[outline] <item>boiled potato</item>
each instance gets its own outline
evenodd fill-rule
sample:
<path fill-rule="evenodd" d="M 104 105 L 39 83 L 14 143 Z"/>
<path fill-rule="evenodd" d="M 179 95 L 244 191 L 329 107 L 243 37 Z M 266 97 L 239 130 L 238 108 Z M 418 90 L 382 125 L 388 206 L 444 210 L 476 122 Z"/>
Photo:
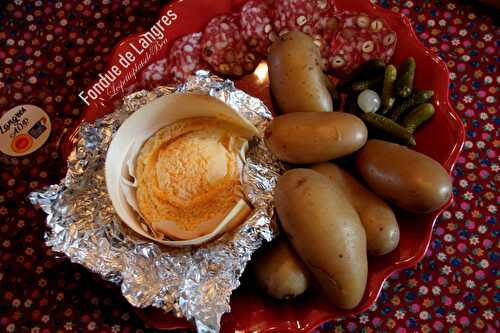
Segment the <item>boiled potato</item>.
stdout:
<path fill-rule="evenodd" d="M 278 180 L 275 192 L 275 205 L 282 227 L 296 251 L 306 265 L 332 303 L 343 309 L 352 309 L 359 304 L 363 296 L 367 281 L 367 270 L 366 235 L 358 215 L 343 193 L 332 185 L 328 178 L 313 170 L 300 168 L 290 170 L 284 173 Z"/>
<path fill-rule="evenodd" d="M 299 112 L 278 116 L 272 120 L 265 133 L 266 144 L 276 157 L 287 162 L 301 164 L 322 162 L 354 153 L 364 145 L 367 139 L 367 129 L 364 123 L 357 117 L 351 114 L 339 112 L 323 113 Z"/>
<path fill-rule="evenodd" d="M 334 186 L 339 188 L 345 195 L 358 214 L 366 232 L 368 253 L 374 255 L 382 255 L 393 251 L 398 245 L 400 236 L 399 227 L 393 211 L 386 203 L 373 193 L 367 189 L 345 170 L 333 163 L 321 163 L 313 166 L 310 168 L 329 178 L 332 182 Z"/>
<path fill-rule="evenodd" d="M 325 85 L 324 74 L 320 68 L 321 60 L 319 49 L 314 43 L 311 37 L 299 31 L 293 31 L 283 35 L 277 41 L 272 44 L 268 56 L 268 62 L 271 90 L 281 112 L 285 113 L 296 112 L 329 112 L 333 110 L 331 97 Z"/>
<path fill-rule="evenodd" d="M 452 181 L 446 170 L 436 161 L 425 155 L 400 145 L 380 140 L 369 140 L 365 146 L 356 156 L 356 166 L 359 173 L 370 188 L 381 197 L 409 211 L 422 213 L 434 211 L 441 207 L 452 197 Z"/>
<path fill-rule="evenodd" d="M 271 296 L 278 299 L 289 298 L 295 297 L 305 292 L 308 286 L 309 274 L 305 266 L 285 239 L 280 238 L 264 249 L 258 255 L 254 262 L 253 269 L 256 280 L 259 286 Z"/>

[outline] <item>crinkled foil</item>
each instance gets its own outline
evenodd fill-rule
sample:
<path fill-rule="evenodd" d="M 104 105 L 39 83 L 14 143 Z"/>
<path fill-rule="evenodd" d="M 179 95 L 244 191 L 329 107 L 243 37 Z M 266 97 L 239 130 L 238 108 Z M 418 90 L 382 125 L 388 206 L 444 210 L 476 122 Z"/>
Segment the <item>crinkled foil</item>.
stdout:
<path fill-rule="evenodd" d="M 211 76 L 206 71 L 200 71 L 186 83 L 177 87 L 160 87 L 151 92 L 139 91 L 124 98 L 123 104 L 112 113 L 91 124 L 81 124 L 79 141 L 68 159 L 68 170 L 65 178 L 57 185 L 31 193 L 29 197 L 32 203 L 39 205 L 48 214 L 47 223 L 50 229 L 45 236 L 47 245 L 55 251 L 63 253 L 73 262 L 81 264 L 106 279 L 120 285 L 123 296 L 135 307 L 155 306 L 194 321 L 199 332 L 219 332 L 221 315 L 230 311 L 230 295 L 240 284 L 239 279 L 254 251 L 259 248 L 264 240 L 270 241 L 276 234 L 273 212 L 273 189 L 278 176 L 284 169 L 284 165 L 273 158 L 260 137 L 251 141 L 243 174 L 244 188 L 248 198 L 254 207 L 253 213 L 240 227 L 217 240 L 196 248 L 168 248 L 142 238 L 122 224 L 114 210 L 106 190 L 104 175 L 104 164 L 107 150 L 114 134 L 124 120 L 144 105 L 161 96 L 175 92 L 193 91 L 206 93 L 219 99 L 236 109 L 262 131 L 272 118 L 271 113 L 261 101 L 235 88 L 232 82 Z"/>

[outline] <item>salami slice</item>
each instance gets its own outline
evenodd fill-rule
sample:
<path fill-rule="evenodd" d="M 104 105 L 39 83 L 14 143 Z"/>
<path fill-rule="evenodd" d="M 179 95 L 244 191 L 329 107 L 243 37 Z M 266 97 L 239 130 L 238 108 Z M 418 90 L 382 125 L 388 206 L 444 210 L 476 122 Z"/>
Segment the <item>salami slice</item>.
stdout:
<path fill-rule="evenodd" d="M 275 2 L 275 19 L 274 23 L 275 29 L 280 35 L 293 30 L 299 30 L 311 36 L 319 34 L 314 29 L 318 27 L 318 22 L 324 14 L 331 10 L 333 11 L 333 6 L 330 0 L 280 0 Z"/>
<path fill-rule="evenodd" d="M 315 43 L 319 46 L 321 55 L 323 60 L 322 66 L 324 70 L 329 70 L 332 68 L 328 62 L 332 42 L 336 37 L 342 28 L 343 19 L 337 12 L 333 10 L 329 10 L 322 15 L 315 23 L 313 26 L 314 35 L 312 36 Z"/>
<path fill-rule="evenodd" d="M 143 86 L 147 89 L 152 89 L 157 86 L 167 84 L 173 81 L 171 76 L 168 71 L 168 59 L 164 58 L 151 64 L 143 71 L 141 80 Z"/>
<path fill-rule="evenodd" d="M 263 54 L 267 54 L 268 49 L 272 42 L 277 39 L 277 35 L 274 29 L 273 23 L 274 19 L 274 10 L 270 4 L 264 0 L 250 0 L 242 8 L 240 13 L 241 17 L 240 20 L 241 32 L 248 46 L 256 52 Z"/>
<path fill-rule="evenodd" d="M 258 56 L 248 48 L 240 31 L 240 14 L 233 13 L 228 15 L 223 15 L 215 17 L 210 21 L 206 27 L 201 41 L 202 53 L 203 59 L 218 73 L 225 75 L 239 76 L 253 71 L 259 62 Z"/>
<path fill-rule="evenodd" d="M 176 81 L 185 81 L 190 76 L 194 74 L 196 70 L 203 69 L 208 69 L 208 65 L 202 58 L 201 46 L 200 42 L 201 42 L 202 35 L 201 31 L 196 33 L 192 33 L 181 37 L 174 41 L 171 47 L 168 58 L 168 74 Z"/>
<path fill-rule="evenodd" d="M 328 67 L 340 74 L 347 74 L 360 65 L 370 59 L 381 59 L 388 63 L 394 53 L 396 45 L 397 39 L 396 33 L 390 29 L 384 20 L 378 17 L 371 17 L 367 14 L 354 12 L 343 12 L 338 15 L 341 22 L 341 26 L 340 30 L 330 42 L 330 48 L 325 51 L 324 55 Z"/>

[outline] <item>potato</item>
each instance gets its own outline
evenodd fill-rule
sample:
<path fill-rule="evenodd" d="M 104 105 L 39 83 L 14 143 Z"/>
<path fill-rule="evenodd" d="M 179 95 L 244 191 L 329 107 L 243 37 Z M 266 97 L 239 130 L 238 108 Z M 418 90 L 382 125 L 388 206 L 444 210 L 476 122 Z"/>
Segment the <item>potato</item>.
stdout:
<path fill-rule="evenodd" d="M 328 178 L 311 169 L 293 169 L 284 173 L 278 180 L 275 192 L 275 205 L 282 226 L 291 243 L 331 302 L 342 309 L 352 309 L 360 303 L 366 287 L 368 270 L 366 247 L 366 235 L 357 213 L 342 192 L 333 186 Z"/>
<path fill-rule="evenodd" d="M 295 297 L 305 292 L 308 287 L 309 273 L 305 266 L 288 243 L 285 238 L 279 238 L 260 252 L 254 262 L 253 269 L 254 275 L 259 286 L 271 296 L 278 299 Z"/>
<path fill-rule="evenodd" d="M 366 233 L 368 253 L 374 255 L 382 255 L 393 251 L 398 245 L 400 236 L 399 227 L 393 211 L 390 206 L 373 193 L 367 189 L 345 170 L 333 163 L 323 163 L 312 166 L 311 168 L 327 177 L 332 181 L 333 185 L 342 191 L 346 196 L 350 203 L 356 210 L 360 218 Z"/>
<path fill-rule="evenodd" d="M 314 43 L 311 37 L 299 31 L 292 31 L 280 37 L 277 41 L 272 44 L 268 56 L 268 62 L 271 90 L 281 112 L 285 113 L 296 112 L 333 112 L 332 99 L 325 85 L 324 76 L 320 66 L 321 60 L 319 49 Z"/>
<path fill-rule="evenodd" d="M 356 167 L 359 173 L 366 183 L 376 194 L 400 207 L 410 211 L 422 213 L 434 211 L 443 206 L 452 196 L 452 181 L 446 170 L 436 161 L 425 155 L 400 145 L 380 140 L 369 140 L 365 146 L 356 156 Z"/>
<path fill-rule="evenodd" d="M 354 153 L 364 145 L 367 139 L 367 129 L 364 123 L 357 117 L 351 114 L 342 112 L 320 113 L 300 112 L 279 116 L 273 119 L 266 130 L 265 135 L 266 144 L 278 159 L 292 163 L 303 164 L 323 162 Z"/>

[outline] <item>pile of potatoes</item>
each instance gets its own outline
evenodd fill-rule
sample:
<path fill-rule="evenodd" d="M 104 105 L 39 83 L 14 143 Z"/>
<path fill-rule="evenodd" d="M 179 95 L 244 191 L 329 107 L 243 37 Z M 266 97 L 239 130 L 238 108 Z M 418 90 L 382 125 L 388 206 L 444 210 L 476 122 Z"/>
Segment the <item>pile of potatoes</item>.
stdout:
<path fill-rule="evenodd" d="M 307 35 L 295 31 L 284 35 L 272 45 L 268 58 L 272 93 L 282 115 L 273 119 L 265 133 L 265 142 L 275 156 L 296 166 L 283 174 L 278 180 L 275 191 L 275 206 L 283 235 L 258 254 L 253 267 L 257 282 L 267 293 L 276 298 L 289 298 L 302 294 L 314 280 L 333 304 L 343 309 L 352 309 L 360 303 L 366 288 L 368 268 L 368 255 L 378 256 L 391 252 L 398 246 L 400 234 L 395 214 L 388 202 L 411 212 L 424 213 L 439 209 L 451 199 L 452 182 L 445 169 L 437 161 L 404 146 L 380 140 L 368 139 L 368 131 L 364 123 L 353 114 L 332 111 L 332 101 L 323 79 L 318 48 Z M 350 155 L 354 158 L 352 173 L 331 161 Z"/>

